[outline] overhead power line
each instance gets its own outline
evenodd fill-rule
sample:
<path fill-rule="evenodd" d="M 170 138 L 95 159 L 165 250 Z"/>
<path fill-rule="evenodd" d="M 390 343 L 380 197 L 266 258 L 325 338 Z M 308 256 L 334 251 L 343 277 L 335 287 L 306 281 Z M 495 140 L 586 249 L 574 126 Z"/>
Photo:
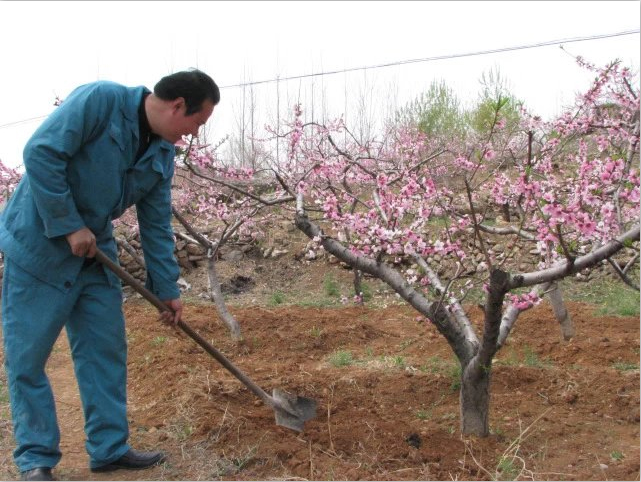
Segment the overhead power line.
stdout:
<path fill-rule="evenodd" d="M 422 58 L 397 61 L 374 65 L 357 67 L 284 77 L 278 77 L 270 79 L 249 82 L 230 85 L 220 86 L 221 89 L 226 89 L 251 86 L 270 83 L 279 82 L 344 73 L 389 67 L 409 64 L 485 55 L 520 50 L 529 49 L 561 44 L 595 40 L 635 34 L 639 34 L 640 30 L 636 29 L 613 33 L 570 38 L 546 41 L 530 44 L 454 54 L 445 55 Z M 0 129 L 23 123 L 46 118 L 48 115 L 43 115 L 26 119 L 15 121 L 0 125 Z"/>
<path fill-rule="evenodd" d="M 0 125 L 0 128 L 2 128 L 28 122 L 45 118 L 49 115 L 48 114 L 46 115 L 38 116 L 30 118 L 19 120 Z"/>
<path fill-rule="evenodd" d="M 404 60 L 368 66 L 355 67 L 351 68 L 285 77 L 279 77 L 270 79 L 237 84 L 222 86 L 221 89 L 242 87 L 277 82 L 344 73 L 403 65 L 407 64 L 451 59 L 476 56 L 520 50 L 569 43 L 601 39 L 641 33 L 639 29 L 614 33 L 554 40 L 523 45 L 478 51 L 456 54 L 444 55 L 424 58 Z"/>

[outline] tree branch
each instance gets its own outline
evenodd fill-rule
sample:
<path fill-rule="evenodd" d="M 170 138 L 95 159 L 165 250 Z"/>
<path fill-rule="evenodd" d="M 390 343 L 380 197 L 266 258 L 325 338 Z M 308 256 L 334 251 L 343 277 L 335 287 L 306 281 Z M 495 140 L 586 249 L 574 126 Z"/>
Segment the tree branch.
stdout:
<path fill-rule="evenodd" d="M 571 266 L 568 266 L 567 262 L 562 262 L 550 268 L 530 273 L 511 275 L 508 285 L 509 290 L 521 287 L 529 286 L 561 279 L 569 275 L 577 273 L 582 270 L 593 266 L 615 254 L 623 248 L 627 243 L 639 240 L 640 228 L 638 223 L 635 226 L 620 236 L 588 254 L 576 258 Z"/>

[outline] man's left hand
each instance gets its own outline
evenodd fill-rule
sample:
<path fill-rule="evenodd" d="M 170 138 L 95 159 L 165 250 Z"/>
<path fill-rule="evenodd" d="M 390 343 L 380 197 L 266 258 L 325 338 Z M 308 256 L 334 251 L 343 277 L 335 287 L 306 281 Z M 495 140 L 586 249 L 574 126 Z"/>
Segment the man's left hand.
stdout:
<path fill-rule="evenodd" d="M 183 309 L 182 304 L 180 299 L 174 299 L 172 300 L 167 300 L 163 301 L 170 311 L 165 311 L 160 314 L 160 319 L 162 322 L 176 326 L 179 321 L 181 321 L 182 313 Z"/>

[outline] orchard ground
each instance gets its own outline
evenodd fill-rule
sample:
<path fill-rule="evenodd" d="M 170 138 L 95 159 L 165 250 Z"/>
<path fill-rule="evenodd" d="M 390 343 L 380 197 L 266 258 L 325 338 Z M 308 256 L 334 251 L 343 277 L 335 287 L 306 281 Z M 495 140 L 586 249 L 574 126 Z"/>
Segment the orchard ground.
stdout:
<path fill-rule="evenodd" d="M 578 334 L 570 343 L 561 341 L 559 327 L 547 302 L 523 314 L 494 363 L 490 412 L 491 435 L 485 439 L 462 437 L 459 428 L 458 368 L 450 348 L 430 323 L 417 320 L 416 313 L 373 279 L 366 279 L 369 300 L 364 308 L 340 303 L 341 296 L 351 297 L 351 271 L 319 261 L 309 263 L 286 256 L 274 261 L 257 257 L 219 264 L 221 282 L 241 293 L 229 294 L 227 300 L 243 331 L 243 342 L 233 342 L 217 317 L 213 304 L 198 296 L 206 287 L 204 270 L 194 270 L 186 279 L 193 285 L 184 295 L 186 321 L 268 392 L 277 387 L 318 400 L 318 414 L 300 434 L 275 425 L 273 412 L 186 336 L 158 323 L 155 309 L 134 295 L 125 304 L 129 350 L 129 413 L 132 445 L 139 449 L 162 449 L 169 455 L 165 463 L 148 471 L 95 474 L 88 471 L 81 409 L 67 342 L 62 334 L 47 366 L 56 397 L 63 457 L 54 474 L 64 480 L 639 480 L 639 317 L 604 314 L 597 296 L 589 303 L 575 301 L 567 303 Z M 0 480 L 18 478 L 11 454 L 13 448 L 5 374 L 0 372 Z M 589 296 L 593 283 L 565 283 L 567 297 Z M 469 305 L 477 326 L 482 321 L 479 307 Z M 618 298 L 626 289 L 619 284 L 612 288 Z"/>

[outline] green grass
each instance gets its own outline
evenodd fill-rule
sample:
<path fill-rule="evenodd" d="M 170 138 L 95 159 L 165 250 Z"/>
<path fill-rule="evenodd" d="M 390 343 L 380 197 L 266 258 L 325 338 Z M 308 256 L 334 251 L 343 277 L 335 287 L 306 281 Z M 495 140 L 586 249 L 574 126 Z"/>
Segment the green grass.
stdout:
<path fill-rule="evenodd" d="M 461 386 L 462 368 L 459 361 L 457 361 L 451 365 L 449 369 L 449 374 L 451 382 L 450 388 L 452 391 L 456 391 L 460 390 Z"/>
<path fill-rule="evenodd" d="M 617 362 L 612 365 L 613 368 L 619 371 L 626 371 L 639 370 L 639 364 L 630 363 L 622 362 Z"/>
<path fill-rule="evenodd" d="M 432 417 L 431 412 L 423 410 L 418 410 L 416 413 L 416 417 L 420 420 L 428 420 Z"/>
<path fill-rule="evenodd" d="M 387 367 L 404 369 L 406 367 L 406 363 L 404 357 L 400 356 L 392 356 L 380 355 L 380 362 L 383 366 Z"/>
<path fill-rule="evenodd" d="M 494 362 L 492 362 L 496 365 L 513 366 L 518 366 L 520 362 L 518 357 L 513 347 L 508 347 L 508 351 L 506 356 L 501 358 L 495 357 Z"/>
<path fill-rule="evenodd" d="M 405 368 L 406 364 L 405 359 L 401 356 L 393 356 L 392 359 L 394 365 L 399 368 Z"/>
<path fill-rule="evenodd" d="M 499 480 L 503 480 L 507 481 L 516 480 L 516 478 L 519 474 L 520 470 L 516 466 L 513 458 L 506 457 L 502 457 L 497 466 L 497 472 L 500 476 Z"/>
<path fill-rule="evenodd" d="M 437 356 L 432 356 L 427 359 L 426 363 L 420 366 L 419 370 L 423 372 L 435 374 L 443 372 L 444 368 L 447 364 L 446 361 Z"/>
<path fill-rule="evenodd" d="M 506 355 L 499 358 L 495 358 L 494 363 L 495 365 L 510 366 L 524 366 L 534 368 L 550 368 L 552 364 L 549 359 L 540 359 L 538 355 L 529 345 L 525 344 L 523 348 L 522 356 L 519 356 L 513 348 L 509 348 Z"/>
<path fill-rule="evenodd" d="M 610 453 L 610 457 L 614 460 L 616 461 L 620 461 L 624 459 L 625 458 L 624 454 L 621 451 L 615 450 Z"/>
<path fill-rule="evenodd" d="M 322 329 L 316 326 L 314 326 L 310 331 L 311 336 L 315 338 L 319 338 L 322 335 L 323 331 Z"/>
<path fill-rule="evenodd" d="M 536 352 L 534 352 L 530 346 L 526 345 L 524 348 L 524 365 L 529 367 L 536 368 L 545 368 L 550 362 L 540 360 Z"/>
<path fill-rule="evenodd" d="M 271 306 L 275 306 L 280 305 L 284 302 L 285 298 L 285 296 L 281 291 L 277 291 L 273 293 L 272 294 L 269 299 L 269 305 Z"/>
<path fill-rule="evenodd" d="M 445 374 L 450 380 L 450 388 L 453 392 L 459 390 L 461 386 L 462 369 L 459 361 L 455 359 L 448 361 L 437 356 L 433 356 L 428 358 L 426 363 L 420 366 L 419 370 L 423 372 L 435 374 Z"/>
<path fill-rule="evenodd" d="M 324 278 L 323 284 L 323 288 L 326 296 L 334 298 L 340 296 L 340 290 L 338 282 L 335 279 L 330 273 L 327 273 Z"/>
<path fill-rule="evenodd" d="M 360 287 L 364 302 L 369 302 L 372 298 L 372 289 L 370 285 L 368 283 L 361 281 Z M 352 290 L 352 291 L 353 296 L 357 295 L 356 294 L 354 290 Z"/>
<path fill-rule="evenodd" d="M 615 281 L 610 278 L 600 277 L 587 283 L 583 282 L 564 282 L 562 285 L 564 296 L 567 300 L 579 301 L 593 304 L 601 306 L 595 310 L 595 314 L 599 316 L 634 316 L 638 317 L 640 314 L 640 293 L 630 288 L 621 281 Z M 638 282 L 639 278 L 638 273 L 629 275 Z"/>
<path fill-rule="evenodd" d="M 329 356 L 329 363 L 335 367 L 342 367 L 351 365 L 355 362 L 352 354 L 350 351 L 340 350 L 335 352 Z"/>

